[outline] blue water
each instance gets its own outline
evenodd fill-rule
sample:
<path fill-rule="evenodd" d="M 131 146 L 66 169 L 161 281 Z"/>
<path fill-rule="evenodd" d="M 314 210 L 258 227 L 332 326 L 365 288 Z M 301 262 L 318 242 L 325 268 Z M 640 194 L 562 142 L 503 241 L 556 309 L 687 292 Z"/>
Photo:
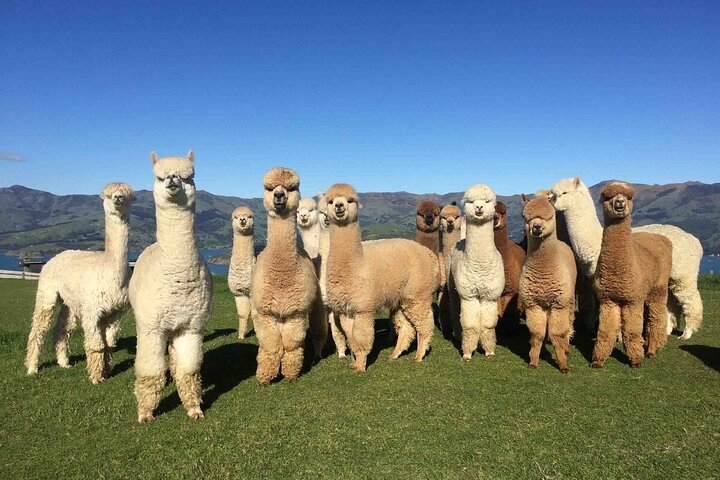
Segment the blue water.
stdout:
<path fill-rule="evenodd" d="M 720 276 L 720 257 L 704 256 L 701 262 L 700 269 L 700 273 L 713 273 Z M 15 270 L 19 271 L 20 267 L 18 263 L 18 257 L 0 253 L 0 269 L 9 270 Z M 209 249 L 200 251 L 206 261 L 215 256 L 228 252 L 230 249 Z M 227 275 L 229 266 L 225 265 L 216 265 L 208 263 L 209 268 L 213 274 L 223 275 Z M 129 256 L 131 260 L 137 259 L 138 252 L 131 252 Z"/>

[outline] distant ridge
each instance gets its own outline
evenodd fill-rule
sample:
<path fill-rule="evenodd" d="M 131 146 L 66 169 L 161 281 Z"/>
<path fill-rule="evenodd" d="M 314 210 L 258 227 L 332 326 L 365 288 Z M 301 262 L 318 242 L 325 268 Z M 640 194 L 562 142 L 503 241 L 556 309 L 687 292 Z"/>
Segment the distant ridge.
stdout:
<path fill-rule="evenodd" d="M 103 244 L 103 219 L 101 203 L 97 195 L 56 195 L 18 185 L 0 188 L 0 251 L 43 253 L 53 253 L 66 249 L 100 249 Z M 634 219 L 636 225 L 652 223 L 667 223 L 676 225 L 697 236 L 701 241 L 707 254 L 720 254 L 720 183 L 708 184 L 692 182 L 659 185 L 633 184 L 637 192 Z M 373 192 L 359 193 L 363 207 L 360 217 L 364 238 L 413 237 L 415 209 L 420 200 L 429 199 L 445 204 L 462 199 L 462 192 L 439 194 L 418 194 L 402 192 Z M 257 212 L 262 211 L 262 200 L 258 198 L 243 198 L 216 195 L 202 190 L 197 193 L 197 219 L 196 226 L 200 248 L 225 248 L 231 246 L 230 214 L 237 205 L 245 204 Z M 139 251 L 154 241 L 155 231 L 154 205 L 151 191 L 138 190 L 132 212 L 130 244 L 131 250 Z M 521 200 L 518 195 L 497 197 L 509 207 L 509 230 L 512 238 L 518 240 L 522 237 Z M 265 245 L 266 215 L 257 215 L 256 244 Z M 593 198 L 597 198 L 602 187 L 612 179 L 590 187 Z"/>

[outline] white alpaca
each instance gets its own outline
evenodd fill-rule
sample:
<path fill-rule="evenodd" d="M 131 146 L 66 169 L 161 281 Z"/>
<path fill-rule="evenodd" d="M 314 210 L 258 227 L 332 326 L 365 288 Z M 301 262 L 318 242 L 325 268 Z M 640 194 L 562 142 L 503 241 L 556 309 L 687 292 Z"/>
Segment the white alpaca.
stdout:
<path fill-rule="evenodd" d="M 49 325 L 58 307 L 60 311 L 54 332 L 55 347 L 58 364 L 62 367 L 69 368 L 68 349 L 68 339 L 79 318 L 84 331 L 84 344 L 90 381 L 96 384 L 108 378 L 112 365 L 112 353 L 119 329 L 120 320 L 129 307 L 128 294 L 129 269 L 127 260 L 129 227 L 128 223 L 133 195 L 132 189 L 124 183 L 110 183 L 104 189 L 101 196 L 105 213 L 105 251 L 93 252 L 72 250 L 62 252 L 49 261 L 42 270 L 39 280 L 32 326 L 27 345 L 26 367 L 29 375 L 37 372 L 40 350 Z"/>
<path fill-rule="evenodd" d="M 202 418 L 201 401 L 201 376 L 203 330 L 211 315 L 213 295 L 212 277 L 197 247 L 194 228 L 195 213 L 194 155 L 191 150 L 186 158 L 170 157 L 159 159 L 155 153 L 151 154 L 155 179 L 153 193 L 156 208 L 157 230 L 157 242 L 146 248 L 138 259 L 129 287 L 130 300 L 136 317 L 137 333 L 137 345 L 135 393 L 138 401 L 138 422 L 146 423 L 155 419 L 153 413 L 159 404 L 165 380 L 166 365 L 165 352 L 170 351 L 170 369 L 181 400 L 190 418 Z"/>
<path fill-rule="evenodd" d="M 303 247 L 310 258 L 314 259 L 319 256 L 320 242 L 320 232 L 321 226 L 319 222 L 318 210 L 314 199 L 309 197 L 305 197 L 300 200 L 297 213 L 297 225 L 303 243 Z"/>
<path fill-rule="evenodd" d="M 255 258 L 253 237 L 254 227 L 254 219 L 252 210 L 244 205 L 235 209 L 232 214 L 233 245 L 228 275 L 228 286 L 235 299 L 238 316 L 238 338 L 244 338 L 247 331 L 247 324 L 251 313 L 250 292 L 250 286 Z"/>
<path fill-rule="evenodd" d="M 677 323 L 676 316 L 683 315 L 685 319 L 685 330 L 680 338 L 689 339 L 701 326 L 703 311 L 702 301 L 697 286 L 699 267 L 703 252 L 702 246 L 697 238 L 679 228 L 669 225 L 654 224 L 633 228 L 633 232 L 644 232 L 660 234 L 668 238 L 672 244 L 672 268 L 669 286 L 670 295 L 668 299 L 668 334 Z M 552 189 L 555 208 L 564 214 L 572 247 L 584 275 L 590 278 L 594 275 L 601 249 L 603 229 L 598 218 L 590 192 L 579 177 L 560 180 Z"/>
<path fill-rule="evenodd" d="M 494 356 L 496 342 L 495 329 L 498 319 L 498 300 L 502 293 L 505 282 L 502 257 L 495 246 L 493 225 L 495 212 L 496 196 L 489 186 L 478 184 L 471 187 L 466 191 L 463 199 L 465 212 L 466 239 L 458 242 L 447 260 L 448 283 L 450 290 L 452 317 L 457 318 L 457 299 L 459 295 L 460 309 L 461 342 L 464 361 L 470 360 L 479 342 L 487 356 Z"/>

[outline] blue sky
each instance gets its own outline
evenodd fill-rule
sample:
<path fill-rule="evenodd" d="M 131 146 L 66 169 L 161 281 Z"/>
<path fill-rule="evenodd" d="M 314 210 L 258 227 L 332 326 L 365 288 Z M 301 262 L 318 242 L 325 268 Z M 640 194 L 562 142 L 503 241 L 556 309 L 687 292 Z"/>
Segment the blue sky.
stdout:
<path fill-rule="evenodd" d="M 0 186 L 20 184 L 57 193 L 97 193 L 107 181 L 126 181 L 136 189 L 151 188 L 150 150 L 164 156 L 196 152 L 196 185 L 213 193 L 246 197 L 260 196 L 262 174 L 272 166 L 285 165 L 300 171 L 302 192 L 309 195 L 338 181 L 350 182 L 360 191 L 409 191 L 417 193 L 461 191 L 473 183 L 488 183 L 500 194 L 535 191 L 565 177 L 581 175 L 590 185 L 611 177 L 643 183 L 720 182 L 720 2 L 318 2 L 102 2 L 5 1 L 0 6 Z"/>

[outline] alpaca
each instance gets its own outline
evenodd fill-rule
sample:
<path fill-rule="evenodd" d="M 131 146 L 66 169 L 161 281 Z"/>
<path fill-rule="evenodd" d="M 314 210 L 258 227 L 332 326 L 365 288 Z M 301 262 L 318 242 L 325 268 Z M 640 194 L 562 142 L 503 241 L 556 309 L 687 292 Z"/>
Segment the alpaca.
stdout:
<path fill-rule="evenodd" d="M 509 240 L 507 217 L 507 208 L 504 203 L 497 201 L 495 209 L 495 214 L 493 226 L 495 246 L 501 255 L 503 263 L 505 283 L 498 307 L 499 316 L 503 321 L 501 325 L 510 331 L 518 328 L 520 322 L 517 298 L 520 279 L 520 275 L 525 258 L 525 252 L 522 247 Z"/>
<path fill-rule="evenodd" d="M 254 219 L 252 210 L 248 207 L 240 206 L 235 209 L 232 214 L 233 245 L 228 274 L 228 286 L 235 299 L 238 316 L 238 338 L 243 340 L 247 331 L 247 325 L 250 314 L 250 284 L 253 267 L 255 263 L 255 257 L 253 236 L 254 228 Z"/>
<path fill-rule="evenodd" d="M 456 319 L 459 302 L 461 347 L 464 360 L 469 361 L 478 345 L 479 341 L 487 356 L 494 356 L 496 340 L 495 329 L 498 319 L 498 301 L 505 285 L 504 268 L 501 255 L 495 246 L 493 228 L 496 199 L 495 193 L 486 185 L 478 184 L 469 188 L 464 194 L 465 218 L 467 238 L 459 242 L 449 256 L 447 269 L 452 317 Z M 456 338 L 458 326 L 456 325 Z"/>
<path fill-rule="evenodd" d="M 260 385 L 268 385 L 281 372 L 288 381 L 297 379 L 302 368 L 304 353 L 304 343 L 310 315 L 316 318 L 321 315 L 327 332 L 327 324 L 318 305 L 322 306 L 321 298 L 318 294 L 318 280 L 313 262 L 304 251 L 297 248 L 296 215 L 300 200 L 299 186 L 300 180 L 296 172 L 288 168 L 275 168 L 268 171 L 263 179 L 264 190 L 263 203 L 268 215 L 268 231 L 266 247 L 258 256 L 252 277 L 251 290 L 252 315 L 259 347 L 257 358 L 258 363 L 256 376 Z M 319 355 L 318 343 L 313 332 L 313 342 Z M 325 340 L 324 336 L 319 344 L 321 348 Z"/>
<path fill-rule="evenodd" d="M 685 320 L 685 330 L 680 338 L 688 339 L 701 327 L 703 312 L 703 305 L 697 286 L 697 279 L 703 250 L 698 238 L 676 227 L 656 224 L 634 228 L 634 232 L 645 232 L 661 234 L 669 239 L 673 245 L 672 269 L 669 287 L 670 291 L 667 328 L 670 332 L 675 323 L 675 305 L 678 305 Z M 555 209 L 563 213 L 566 219 L 571 243 L 584 275 L 591 279 L 595 272 L 601 248 L 602 231 L 589 190 L 579 177 L 563 179 L 552 188 Z"/>
<path fill-rule="evenodd" d="M 438 204 L 430 200 L 426 200 L 419 203 L 417 207 L 416 218 L 416 230 L 415 241 L 428 248 L 437 255 L 442 251 L 441 247 L 440 230 L 440 208 Z"/>
<path fill-rule="evenodd" d="M 530 368 L 537 368 L 544 339 L 548 335 L 554 347 L 559 368 L 562 373 L 568 373 L 567 356 L 570 350 L 569 342 L 573 333 L 575 282 L 578 275 L 574 255 L 570 247 L 556 237 L 556 215 L 553 207 L 546 197 L 537 197 L 531 201 L 523 197 L 525 203 L 523 214 L 528 242 L 528 254 L 523 266 L 519 283 L 519 306 L 526 311 L 527 324 L 530 334 Z"/>
<path fill-rule="evenodd" d="M 353 359 L 352 366 L 357 372 L 365 372 L 367 367 L 367 357 L 373 346 L 375 311 L 384 308 L 389 309 L 397 330 L 397 343 L 390 359 L 396 359 L 408 348 L 417 333 L 417 349 L 415 361 L 421 361 L 430 345 L 434 328 L 432 307 L 433 295 L 440 285 L 440 269 L 436 255 L 416 242 L 404 239 L 386 239 L 363 244 L 358 219 L 359 207 L 358 196 L 354 188 L 347 184 L 335 184 L 326 193 L 330 226 L 330 246 L 327 269 L 327 301 L 331 310 L 340 316 L 342 328 L 346 335 Z"/>
<path fill-rule="evenodd" d="M 60 310 L 54 331 L 54 339 L 57 361 L 60 366 L 66 368 L 70 367 L 68 341 L 69 337 L 79 318 L 84 332 L 84 347 L 86 354 L 89 379 L 95 385 L 109 377 L 112 366 L 112 351 L 115 346 L 121 318 L 129 308 L 128 283 L 130 276 L 127 257 L 128 250 L 129 218 L 133 196 L 132 188 L 123 183 L 109 183 L 101 194 L 105 216 L 105 251 L 93 252 L 72 250 L 64 251 L 53 258 L 43 267 L 39 279 L 31 331 L 28 338 L 25 365 L 29 376 L 38 371 L 38 359 L 45 335 L 55 312 Z"/>
<path fill-rule="evenodd" d="M 318 212 L 315 200 L 309 197 L 305 197 L 300 199 L 300 201 L 297 212 L 297 223 L 301 238 L 303 243 L 303 247 L 311 259 L 316 258 L 319 254 L 320 232 L 321 227 L 319 220 Z"/>
<path fill-rule="evenodd" d="M 441 267 L 444 267 L 450 252 L 454 249 L 457 242 L 461 240 L 461 231 L 463 223 L 463 219 L 462 212 L 454 200 L 451 204 L 443 206 L 440 213 L 440 217 L 442 237 L 442 248 Z M 439 315 L 440 329 L 444 337 L 450 339 L 453 334 L 453 325 L 459 325 L 459 318 L 453 320 L 450 305 L 450 293 L 448 290 L 448 286 L 445 282 L 446 275 L 443 274 L 443 285 L 438 297 Z"/>
<path fill-rule="evenodd" d="M 317 206 L 319 217 L 319 224 L 321 228 L 320 236 L 319 249 L 320 267 L 318 276 L 321 295 L 326 311 L 332 337 L 336 347 L 338 357 L 342 359 L 346 357 L 347 345 L 347 341 L 346 336 L 342 329 L 339 315 L 336 316 L 330 309 L 327 303 L 327 266 L 330 247 L 330 220 L 327 213 L 327 201 L 323 192 L 318 192 L 318 199 Z"/>
<path fill-rule="evenodd" d="M 166 365 L 165 352 L 169 351 L 170 370 L 181 401 L 190 418 L 197 419 L 204 416 L 200 407 L 202 390 L 200 373 L 203 356 L 202 346 L 204 328 L 210 318 L 213 304 L 213 281 L 209 270 L 197 246 L 195 232 L 196 187 L 194 181 L 194 154 L 190 150 L 186 157 L 168 157 L 160 158 L 152 151 L 151 156 L 155 178 L 153 188 L 157 225 L 156 242 L 146 248 L 138 258 L 129 287 L 130 300 L 136 317 L 137 343 L 135 393 L 138 403 L 138 421 L 143 424 L 154 420 L 154 411 L 159 405 L 165 380 Z"/>
<path fill-rule="evenodd" d="M 622 334 L 628 356 L 632 367 L 639 367 L 643 356 L 643 313 L 647 312 L 646 340 L 648 357 L 653 357 L 665 343 L 667 338 L 664 317 L 668 294 L 668 285 L 672 264 L 672 243 L 665 236 L 643 232 L 631 232 L 634 189 L 625 183 L 615 182 L 605 186 L 601 193 L 601 199 L 605 224 L 600 252 L 595 273 L 595 286 L 600 306 L 600 323 L 593 354 L 592 367 L 601 368 L 613 349 L 619 328 L 622 328 Z"/>

